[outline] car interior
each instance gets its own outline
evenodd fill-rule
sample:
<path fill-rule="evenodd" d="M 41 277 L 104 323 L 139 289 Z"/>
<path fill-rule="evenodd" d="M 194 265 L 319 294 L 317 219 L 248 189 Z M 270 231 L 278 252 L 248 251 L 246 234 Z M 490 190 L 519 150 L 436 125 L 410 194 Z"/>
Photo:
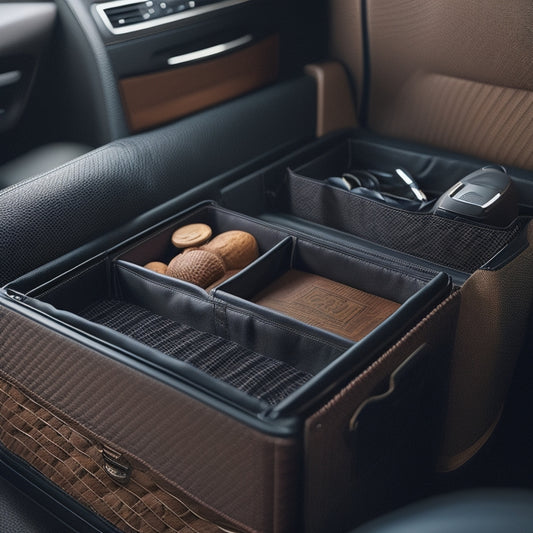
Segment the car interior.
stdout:
<path fill-rule="evenodd" d="M 359 533 L 529 531 L 533 522 L 533 432 L 530 427 L 533 338 L 533 4 L 524 0 L 318 0 L 37 0 L 0 2 L 0 530 L 8 532 Z"/>

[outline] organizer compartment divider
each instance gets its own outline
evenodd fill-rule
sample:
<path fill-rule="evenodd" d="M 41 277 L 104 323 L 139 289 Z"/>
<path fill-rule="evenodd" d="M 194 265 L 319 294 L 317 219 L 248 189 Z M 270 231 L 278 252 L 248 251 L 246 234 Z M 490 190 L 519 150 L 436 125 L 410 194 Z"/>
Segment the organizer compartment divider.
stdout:
<path fill-rule="evenodd" d="M 266 254 L 250 268 L 220 285 L 214 292 L 219 299 L 231 299 L 246 308 L 264 313 L 261 299 L 268 287 L 276 287 L 274 296 L 266 306 L 276 311 L 303 321 L 354 341 L 359 340 L 394 313 L 406 300 L 425 286 L 428 281 L 415 276 L 412 272 L 395 270 L 326 246 L 303 239 L 287 239 Z"/>
<path fill-rule="evenodd" d="M 519 220 L 506 228 L 501 228 L 479 225 L 462 220 L 450 219 L 430 213 L 411 212 L 331 186 L 321 181 L 311 179 L 289 170 L 287 176 L 286 187 L 280 195 L 289 214 L 355 235 L 373 243 L 424 259 L 436 264 L 471 273 L 491 259 L 519 234 L 524 225 L 524 221 Z"/>
<path fill-rule="evenodd" d="M 354 137 L 341 138 L 334 146 L 323 150 L 310 150 L 308 160 L 303 162 L 300 155 L 297 165 L 288 160 L 287 165 L 253 175 L 224 189 L 221 202 L 229 208 L 248 212 L 244 196 L 254 195 L 254 215 L 282 227 L 304 232 L 306 222 L 344 233 L 357 239 L 362 247 L 379 248 L 404 255 L 407 261 L 421 261 L 449 271 L 456 271 L 463 278 L 486 264 L 518 236 L 527 222 L 527 218 L 520 218 L 506 229 L 438 216 L 429 212 L 416 212 L 385 204 L 327 184 L 326 179 L 354 169 L 367 169 L 389 173 L 398 168 L 403 168 L 410 172 L 430 198 L 436 198 L 462 178 L 487 163 L 456 155 L 411 149 L 373 139 L 367 139 L 356 132 Z M 306 230 L 311 234 L 314 228 L 310 227 Z"/>
<path fill-rule="evenodd" d="M 308 239 L 295 238 L 263 222 L 220 208 L 212 203 L 200 205 L 60 277 L 40 284 L 28 292 L 36 306 L 70 324 L 134 351 L 138 341 L 148 346 L 140 350 L 151 360 L 179 372 L 180 368 L 166 356 L 183 360 L 217 378 L 225 376 L 227 372 L 211 372 L 202 362 L 188 356 L 188 352 L 197 350 L 194 342 L 182 350 L 178 348 L 180 331 L 206 346 L 220 346 L 220 350 L 237 354 L 228 365 L 239 365 L 239 357 L 246 361 L 257 360 L 272 376 L 277 372 L 293 373 L 299 388 L 318 374 L 327 374 L 327 368 L 340 358 L 350 360 L 357 366 L 357 351 L 353 351 L 354 341 L 374 334 L 373 330 L 383 322 L 391 322 L 387 329 L 380 328 L 377 338 L 386 330 L 397 336 L 414 322 L 412 304 L 402 307 L 415 296 L 422 309 L 431 304 L 435 291 L 446 291 L 445 275 L 439 282 L 430 283 L 434 276 L 406 267 L 400 269 L 374 262 L 365 256 Z M 169 242 L 175 228 L 198 222 L 210 224 L 215 234 L 234 229 L 249 231 L 257 240 L 261 257 L 210 292 L 190 283 L 148 270 L 142 265 L 152 260 L 166 260 L 177 252 Z M 253 301 L 255 296 L 280 277 L 294 270 L 300 270 L 341 288 L 341 294 L 333 294 L 329 288 L 310 286 L 312 302 L 303 302 L 308 310 L 313 306 L 326 318 L 316 323 L 306 321 L 306 314 L 294 316 L 260 305 Z M 373 321 L 356 339 L 343 332 L 367 322 L 366 314 L 375 312 L 362 301 L 350 302 L 346 295 L 350 290 L 369 299 L 388 299 L 390 311 L 371 317 Z M 277 393 L 278 401 L 285 400 L 295 389 L 288 382 L 286 394 Z M 328 327 L 340 317 L 345 329 Z M 135 341 L 124 339 L 124 334 Z"/>

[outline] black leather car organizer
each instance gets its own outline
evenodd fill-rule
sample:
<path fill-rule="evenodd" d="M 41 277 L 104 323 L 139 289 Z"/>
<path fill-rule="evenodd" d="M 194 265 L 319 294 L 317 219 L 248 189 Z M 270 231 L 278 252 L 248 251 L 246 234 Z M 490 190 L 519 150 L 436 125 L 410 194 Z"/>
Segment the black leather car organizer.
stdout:
<path fill-rule="evenodd" d="M 434 175 L 453 181 L 470 170 L 469 163 L 402 150 L 349 135 L 319 142 L 283 161 L 226 187 L 217 199 L 197 205 L 51 279 L 41 268 L 6 286 L 0 323 L 8 339 L 0 378 L 3 445 L 107 521 L 124 531 L 220 531 L 303 532 L 340 531 L 396 503 L 434 470 L 438 455 L 445 470 L 483 444 L 498 416 L 505 393 L 505 379 L 494 381 L 493 374 L 509 373 L 523 333 L 532 287 L 527 273 L 533 259 L 529 241 L 533 236 L 525 218 L 502 230 L 395 208 L 333 188 L 322 180 L 354 165 L 411 167 L 422 182 L 446 188 Z M 169 240 L 175 228 L 194 223 L 207 223 L 217 234 L 231 230 L 249 231 L 258 242 L 259 258 L 233 276 L 208 290 L 144 268 L 150 260 L 169 261 L 174 251 Z M 463 381 L 478 371 L 481 359 L 487 374 L 467 399 Z M 460 429 L 477 411 L 483 419 L 466 433 Z M 293 291 L 295 279 L 306 281 L 303 292 Z M 374 322 L 349 337 L 373 313 Z M 353 290 L 367 300 L 352 300 Z M 279 303 L 279 286 L 287 298 Z M 444 445 L 439 439 L 446 426 Z"/>

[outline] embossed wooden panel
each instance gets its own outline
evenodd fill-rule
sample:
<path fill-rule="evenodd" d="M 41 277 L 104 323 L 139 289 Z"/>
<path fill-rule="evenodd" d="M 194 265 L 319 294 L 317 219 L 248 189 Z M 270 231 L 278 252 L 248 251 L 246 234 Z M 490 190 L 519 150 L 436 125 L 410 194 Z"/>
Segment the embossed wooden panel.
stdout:
<path fill-rule="evenodd" d="M 355 341 L 359 340 L 369 333 L 396 310 L 400 304 L 325 278 L 317 275 L 296 270 L 290 270 L 283 275 L 254 297 L 255 303 L 273 309 L 309 324 L 332 332 Z"/>

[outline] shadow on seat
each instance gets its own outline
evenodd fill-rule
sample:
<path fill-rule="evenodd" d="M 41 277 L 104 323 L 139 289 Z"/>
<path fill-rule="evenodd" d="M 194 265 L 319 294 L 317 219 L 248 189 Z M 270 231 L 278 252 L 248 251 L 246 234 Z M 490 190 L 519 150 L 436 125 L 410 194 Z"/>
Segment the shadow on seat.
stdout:
<path fill-rule="evenodd" d="M 34 149 L 0 166 L 0 189 L 13 185 L 27 178 L 44 173 L 84 154 L 90 151 L 92 147 L 82 144 L 81 143 L 53 143 L 44 145 Z"/>
<path fill-rule="evenodd" d="M 500 533 L 520 533 L 532 530 L 533 520 L 533 491 L 514 489 L 486 489 L 453 493 L 433 498 L 414 504 L 368 523 L 356 529 L 352 533 Z"/>

